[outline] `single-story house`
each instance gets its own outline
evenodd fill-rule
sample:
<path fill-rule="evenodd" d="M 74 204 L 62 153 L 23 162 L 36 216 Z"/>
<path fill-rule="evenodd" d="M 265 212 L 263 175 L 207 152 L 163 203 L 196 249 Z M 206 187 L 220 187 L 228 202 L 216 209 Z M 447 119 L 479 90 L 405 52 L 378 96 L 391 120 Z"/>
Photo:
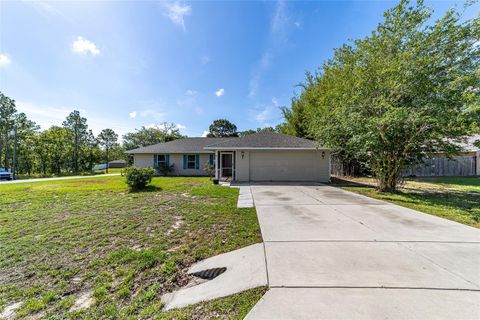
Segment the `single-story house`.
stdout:
<path fill-rule="evenodd" d="M 108 163 L 108 167 L 111 168 L 123 168 L 127 166 L 127 161 L 123 160 L 119 159 L 121 160 L 113 160 L 109 162 Z"/>
<path fill-rule="evenodd" d="M 212 167 L 216 179 L 245 182 L 254 181 L 312 181 L 325 182 L 330 179 L 330 149 L 319 147 L 316 142 L 302 138 L 271 132 L 261 132 L 240 137 L 218 138 L 206 138 L 200 137 L 180 139 L 127 151 L 134 158 L 134 167 L 150 167 L 173 166 L 173 174 L 181 176 L 205 176 L 209 173 L 204 170 L 206 165 Z"/>

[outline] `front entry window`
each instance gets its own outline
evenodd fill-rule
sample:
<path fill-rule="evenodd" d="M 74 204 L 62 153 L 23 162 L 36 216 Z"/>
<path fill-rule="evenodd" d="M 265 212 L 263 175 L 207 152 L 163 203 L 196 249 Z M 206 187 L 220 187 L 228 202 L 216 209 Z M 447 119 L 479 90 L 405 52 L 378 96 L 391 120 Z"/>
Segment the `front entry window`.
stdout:
<path fill-rule="evenodd" d="M 222 153 L 221 156 L 221 173 L 222 177 L 232 177 L 233 175 L 233 154 L 229 153 Z"/>

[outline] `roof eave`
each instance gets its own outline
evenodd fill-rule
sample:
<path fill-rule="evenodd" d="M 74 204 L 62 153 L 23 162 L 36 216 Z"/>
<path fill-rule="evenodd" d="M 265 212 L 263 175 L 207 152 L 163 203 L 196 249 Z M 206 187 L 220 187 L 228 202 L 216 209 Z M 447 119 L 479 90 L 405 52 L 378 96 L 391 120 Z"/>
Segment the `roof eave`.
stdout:
<path fill-rule="evenodd" d="M 203 149 L 210 150 L 329 150 L 329 148 L 319 147 L 216 147 L 212 146 L 210 147 L 206 147 Z"/>

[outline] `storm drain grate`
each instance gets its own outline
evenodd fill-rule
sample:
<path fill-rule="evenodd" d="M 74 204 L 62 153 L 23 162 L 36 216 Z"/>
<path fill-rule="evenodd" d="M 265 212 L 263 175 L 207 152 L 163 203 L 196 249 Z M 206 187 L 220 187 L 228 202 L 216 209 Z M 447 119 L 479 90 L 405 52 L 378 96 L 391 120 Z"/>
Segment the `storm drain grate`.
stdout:
<path fill-rule="evenodd" d="M 222 267 L 220 268 L 216 268 L 208 269 L 192 273 L 192 275 L 193 275 L 200 278 L 208 280 L 211 280 L 215 278 L 226 271 L 227 268 L 226 267 Z"/>

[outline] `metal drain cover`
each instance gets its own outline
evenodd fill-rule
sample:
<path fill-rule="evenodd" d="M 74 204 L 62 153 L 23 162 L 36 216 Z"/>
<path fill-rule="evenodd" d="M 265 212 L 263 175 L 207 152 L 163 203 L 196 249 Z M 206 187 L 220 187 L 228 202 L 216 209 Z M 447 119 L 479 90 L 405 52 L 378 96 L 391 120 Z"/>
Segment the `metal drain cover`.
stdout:
<path fill-rule="evenodd" d="M 192 275 L 193 275 L 200 278 L 208 280 L 211 280 L 215 278 L 226 271 L 227 268 L 226 267 L 222 267 L 220 268 L 216 268 L 208 269 L 192 273 Z"/>

